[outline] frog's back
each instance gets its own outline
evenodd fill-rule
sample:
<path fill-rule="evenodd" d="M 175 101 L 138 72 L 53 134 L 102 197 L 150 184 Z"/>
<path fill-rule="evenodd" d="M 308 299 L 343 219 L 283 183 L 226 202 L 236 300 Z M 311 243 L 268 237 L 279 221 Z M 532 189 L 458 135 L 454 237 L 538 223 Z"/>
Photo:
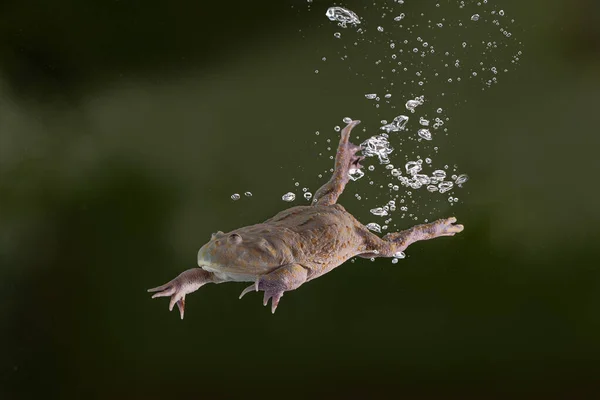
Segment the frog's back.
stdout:
<path fill-rule="evenodd" d="M 340 257 L 344 259 L 355 254 L 357 249 L 363 244 L 363 239 L 359 233 L 362 226 L 358 221 L 339 204 L 324 206 L 297 206 L 284 210 L 265 222 L 267 224 L 287 232 L 296 237 L 297 245 L 311 262 L 317 264 L 329 264 L 333 255 L 336 260 Z"/>
<path fill-rule="evenodd" d="M 330 230 L 334 230 L 339 233 L 339 231 L 345 228 L 354 227 L 361 224 L 350 214 L 346 211 L 344 207 L 338 204 L 326 206 L 296 206 L 282 211 L 264 223 L 287 228 L 299 234 L 317 231 L 323 234 Z"/>

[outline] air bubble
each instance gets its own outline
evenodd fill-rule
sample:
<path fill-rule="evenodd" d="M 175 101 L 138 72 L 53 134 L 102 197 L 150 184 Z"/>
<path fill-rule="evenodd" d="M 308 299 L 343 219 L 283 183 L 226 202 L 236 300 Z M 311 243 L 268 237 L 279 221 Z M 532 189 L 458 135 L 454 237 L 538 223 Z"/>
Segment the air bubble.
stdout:
<path fill-rule="evenodd" d="M 364 172 L 360 169 L 350 169 L 349 172 L 349 177 L 352 181 L 356 181 L 363 177 L 364 176 Z"/>
<path fill-rule="evenodd" d="M 366 226 L 366 228 L 374 232 L 381 233 L 381 227 L 379 224 L 375 223 L 368 223 Z"/>
<path fill-rule="evenodd" d="M 295 200 L 295 194 L 291 192 L 288 192 L 282 196 L 282 200 L 287 202 L 291 202 Z"/>
<path fill-rule="evenodd" d="M 325 15 L 332 21 L 338 21 L 342 27 L 346 28 L 346 24 L 351 24 L 353 25 L 360 24 L 360 21 L 357 15 L 353 12 L 347 9 L 340 7 L 331 7 L 327 9 L 327 10 Z"/>
<path fill-rule="evenodd" d="M 429 130 L 427 129 L 419 129 L 418 131 L 418 135 L 422 138 L 426 140 L 432 140 L 432 136 Z"/>
<path fill-rule="evenodd" d="M 378 208 L 371 209 L 370 211 L 373 215 L 380 216 L 387 216 L 388 214 L 388 213 L 385 209 L 381 207 L 376 207 Z"/>
<path fill-rule="evenodd" d="M 468 175 L 464 174 L 460 174 L 456 179 L 455 183 L 458 185 L 464 184 L 464 183 L 468 181 L 469 178 Z"/>

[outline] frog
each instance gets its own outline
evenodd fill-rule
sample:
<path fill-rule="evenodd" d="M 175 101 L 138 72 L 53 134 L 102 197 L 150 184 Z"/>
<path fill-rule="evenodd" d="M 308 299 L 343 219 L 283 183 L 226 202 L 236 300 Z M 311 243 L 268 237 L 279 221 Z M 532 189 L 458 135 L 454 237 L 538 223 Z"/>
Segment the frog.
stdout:
<path fill-rule="evenodd" d="M 251 292 L 263 292 L 263 306 L 271 302 L 271 313 L 275 312 L 284 294 L 295 290 L 308 282 L 320 277 L 355 257 L 372 259 L 381 257 L 400 258 L 408 246 L 416 242 L 447 236 L 452 236 L 463 231 L 464 227 L 453 217 L 441 219 L 380 237 L 363 225 L 337 201 L 350 180 L 350 176 L 362 167 L 365 156 L 358 154 L 363 148 L 350 142 L 351 130 L 359 124 L 361 120 L 351 120 L 341 131 L 332 177 L 318 189 L 309 205 L 294 206 L 284 210 L 264 222 L 236 229 L 226 233 L 219 231 L 211 235 L 211 239 L 199 249 L 197 256 L 197 267 L 186 270 L 165 284 L 148 290 L 154 298 L 169 297 L 169 311 L 177 305 L 181 319 L 184 318 L 186 295 L 190 294 L 209 283 L 244 282 L 252 283 L 242 291 L 239 298 Z"/>

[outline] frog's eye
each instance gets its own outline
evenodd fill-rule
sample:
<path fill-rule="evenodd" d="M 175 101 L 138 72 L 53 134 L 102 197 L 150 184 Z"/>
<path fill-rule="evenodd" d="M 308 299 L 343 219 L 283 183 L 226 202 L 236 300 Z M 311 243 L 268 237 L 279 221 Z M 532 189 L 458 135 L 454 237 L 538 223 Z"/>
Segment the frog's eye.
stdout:
<path fill-rule="evenodd" d="M 228 241 L 233 244 L 238 244 L 242 242 L 242 238 L 239 234 L 235 233 L 229 234 Z"/>
<path fill-rule="evenodd" d="M 213 240 L 220 237 L 224 235 L 225 234 L 221 231 L 217 231 L 216 233 L 212 233 L 211 236 L 211 240 Z"/>

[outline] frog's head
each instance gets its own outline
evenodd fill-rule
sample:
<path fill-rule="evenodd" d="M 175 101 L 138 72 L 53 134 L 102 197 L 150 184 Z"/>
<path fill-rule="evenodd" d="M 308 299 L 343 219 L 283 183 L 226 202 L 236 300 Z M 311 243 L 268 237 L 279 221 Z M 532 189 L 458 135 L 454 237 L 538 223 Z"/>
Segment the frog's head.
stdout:
<path fill-rule="evenodd" d="M 220 231 L 211 235 L 211 239 L 208 243 L 201 247 L 198 253 L 198 265 L 207 269 L 231 273 L 250 274 L 258 274 L 266 272 L 285 264 L 289 256 L 287 249 L 282 240 L 276 238 L 268 239 L 274 235 L 269 235 L 267 231 L 243 228 L 226 234 Z"/>

